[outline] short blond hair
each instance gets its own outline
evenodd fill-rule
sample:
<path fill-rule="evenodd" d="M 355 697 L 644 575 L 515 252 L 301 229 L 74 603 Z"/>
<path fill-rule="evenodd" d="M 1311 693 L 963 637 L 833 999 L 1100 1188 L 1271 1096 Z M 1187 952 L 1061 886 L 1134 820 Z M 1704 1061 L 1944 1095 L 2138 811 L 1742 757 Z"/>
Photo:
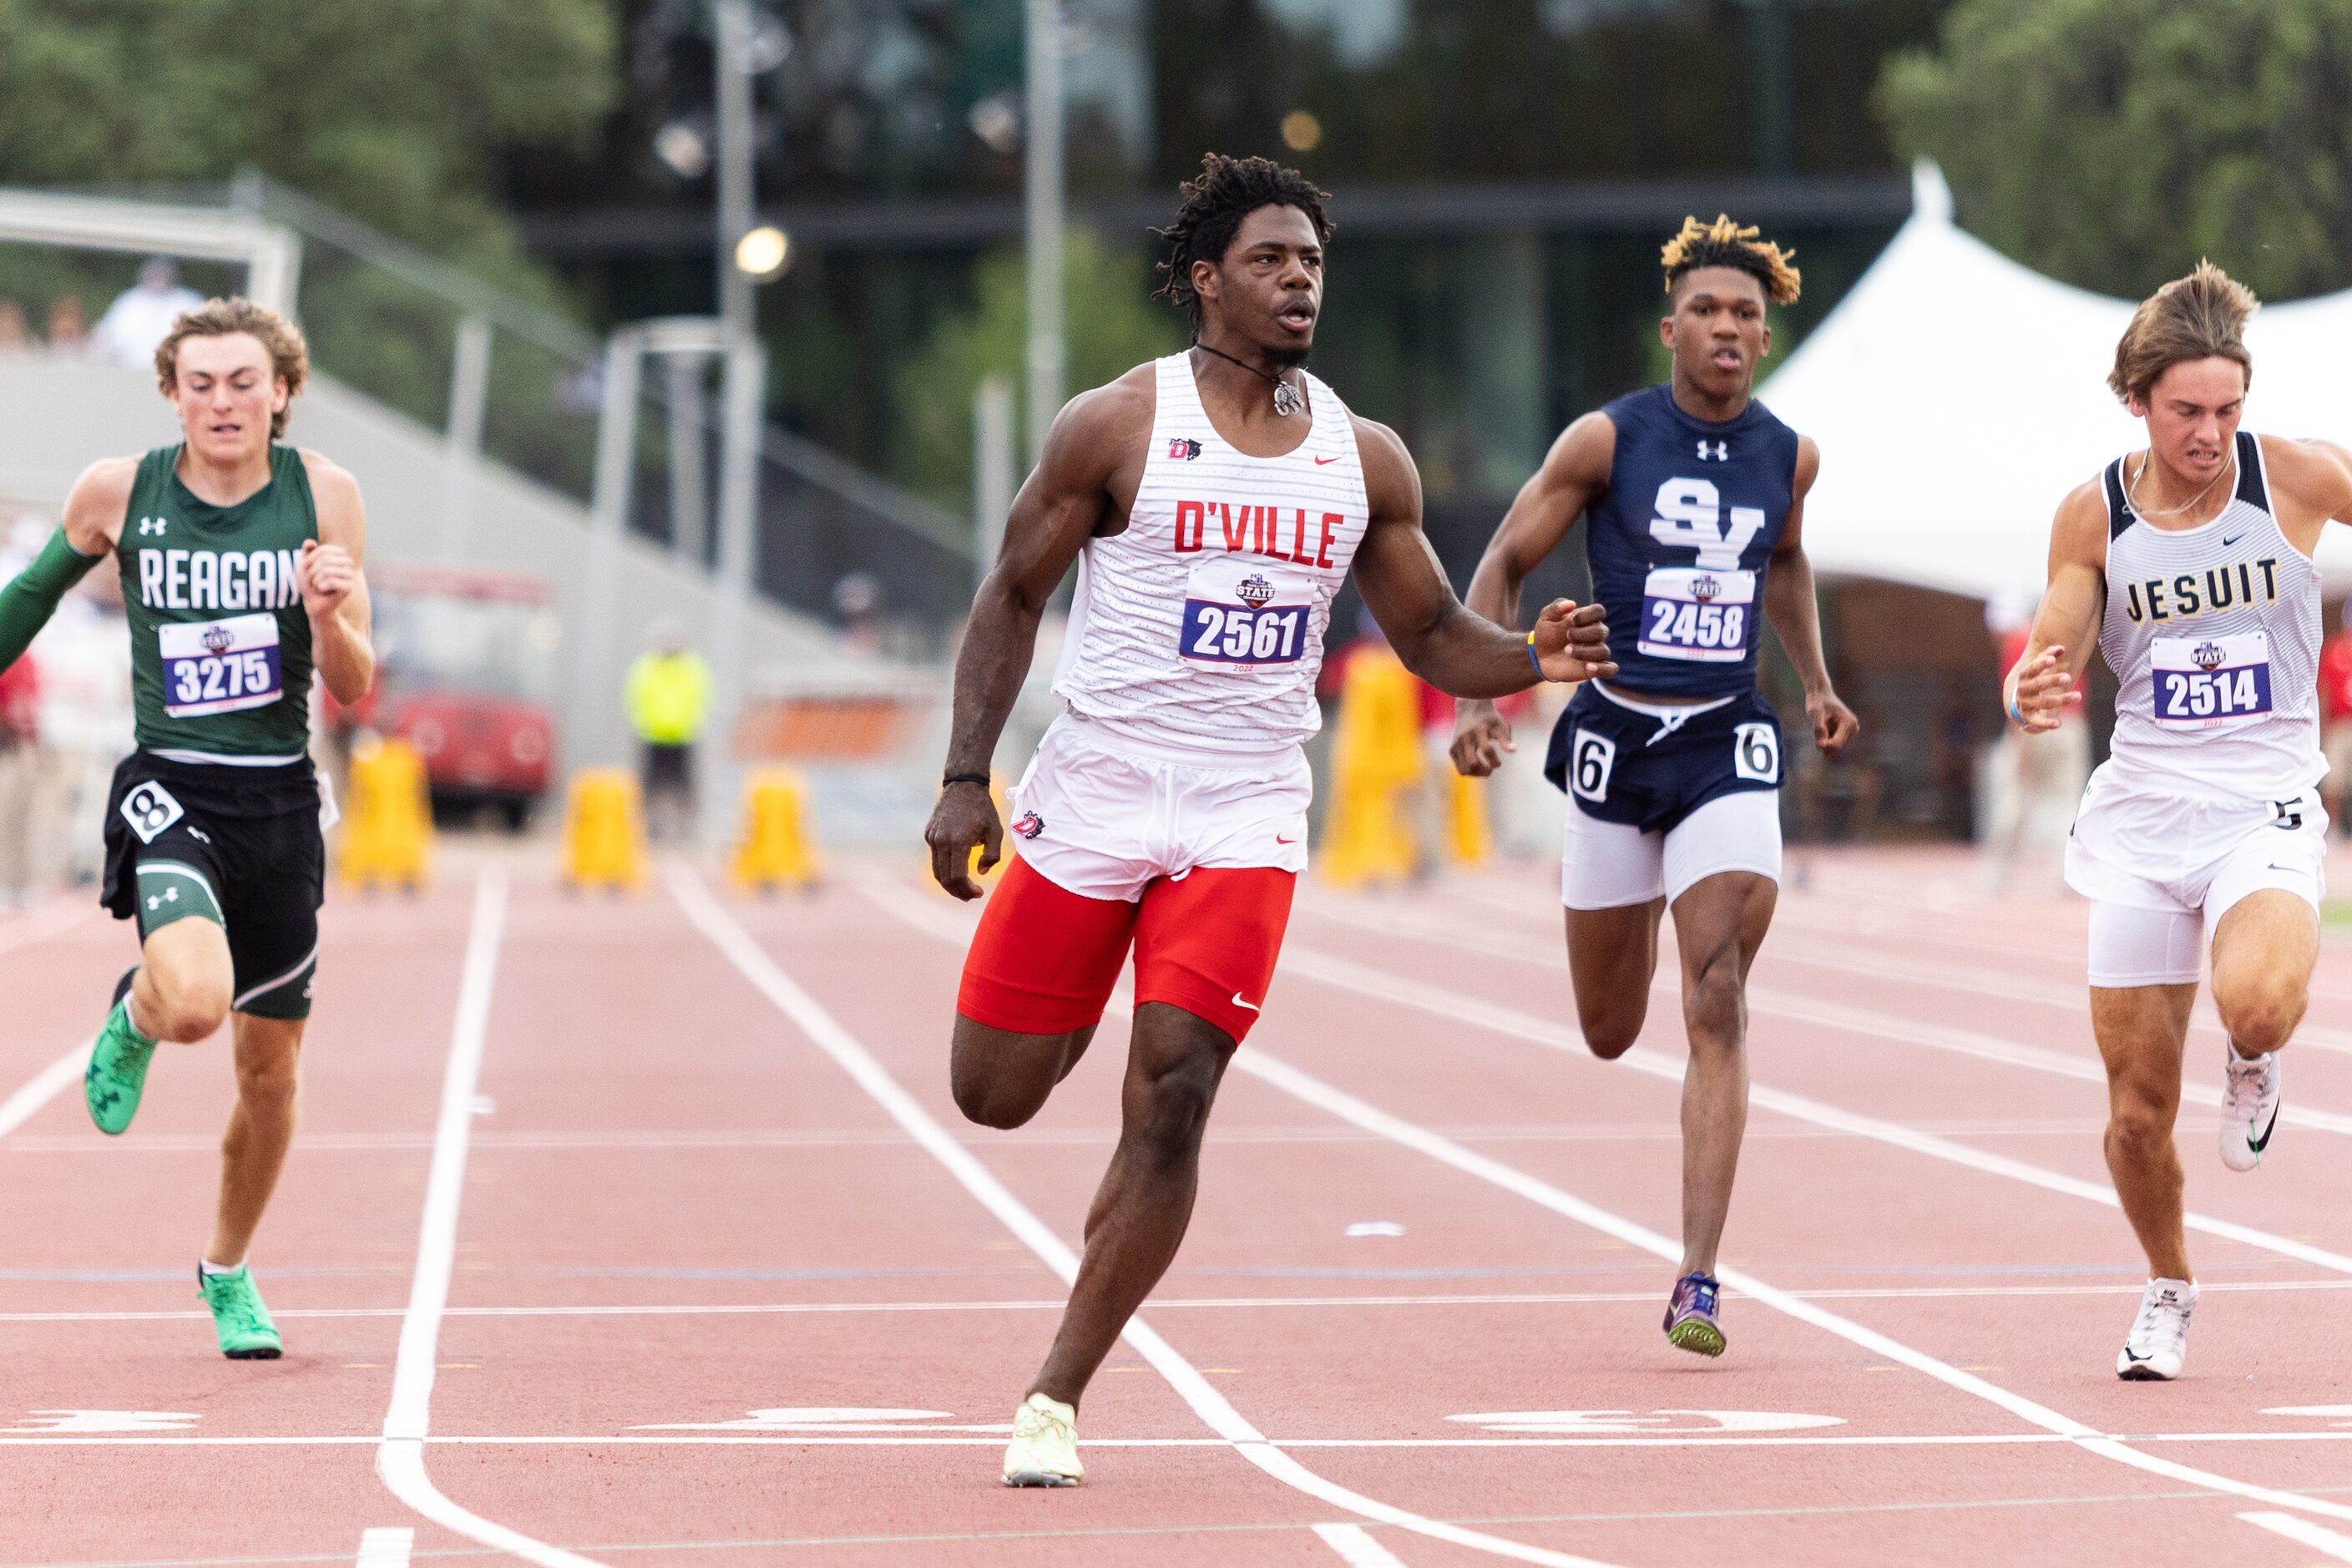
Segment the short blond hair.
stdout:
<path fill-rule="evenodd" d="M 307 344 L 300 331 L 283 316 L 244 297 L 215 298 L 178 316 L 169 333 L 154 352 L 160 387 L 166 396 L 175 395 L 179 347 L 187 338 L 249 334 L 261 342 L 271 357 L 274 377 L 288 384 L 289 405 L 273 412 L 270 431 L 272 440 L 282 437 L 289 422 L 292 397 L 302 390 L 309 374 Z"/>
<path fill-rule="evenodd" d="M 2173 365 L 2210 358 L 2229 358 L 2241 365 L 2250 387 L 2253 360 L 2242 339 L 2245 326 L 2260 304 L 2252 291 L 2205 259 L 2191 273 L 2164 285 L 2137 308 L 2117 347 L 2108 384 L 2120 401 L 2145 400 L 2158 380 Z"/>

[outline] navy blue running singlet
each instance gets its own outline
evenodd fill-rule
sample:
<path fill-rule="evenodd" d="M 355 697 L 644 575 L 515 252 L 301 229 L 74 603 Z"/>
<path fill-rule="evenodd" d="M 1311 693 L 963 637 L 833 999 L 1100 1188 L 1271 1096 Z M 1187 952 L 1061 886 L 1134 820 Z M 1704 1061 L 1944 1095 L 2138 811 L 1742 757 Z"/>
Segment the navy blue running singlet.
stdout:
<path fill-rule="evenodd" d="M 1674 404 L 1670 386 L 1661 384 L 1620 398 L 1604 408 L 1616 428 L 1609 488 L 1589 506 L 1588 557 L 1596 596 L 1604 606 L 1619 674 L 1611 684 L 1631 694 L 1708 700 L 1754 691 L 1767 565 L 1790 510 L 1799 437 L 1753 399 L 1738 417 L 1719 424 L 1696 419 Z"/>

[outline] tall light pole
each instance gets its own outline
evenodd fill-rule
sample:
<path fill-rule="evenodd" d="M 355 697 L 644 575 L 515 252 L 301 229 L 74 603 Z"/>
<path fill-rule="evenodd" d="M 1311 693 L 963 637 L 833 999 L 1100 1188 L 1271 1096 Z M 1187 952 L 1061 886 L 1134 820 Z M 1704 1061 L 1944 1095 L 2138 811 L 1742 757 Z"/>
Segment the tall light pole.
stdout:
<path fill-rule="evenodd" d="M 1033 465 L 1042 453 L 1045 437 L 1063 401 L 1066 374 L 1064 290 L 1064 144 L 1060 0 L 1026 0 L 1026 77 L 1025 213 L 1027 281 L 1028 450 Z"/>
<path fill-rule="evenodd" d="M 717 255 L 719 313 L 733 342 L 748 342 L 755 331 L 752 280 L 737 263 L 737 246 L 754 225 L 752 81 L 751 0 L 718 0 L 715 6 L 718 205 Z"/>

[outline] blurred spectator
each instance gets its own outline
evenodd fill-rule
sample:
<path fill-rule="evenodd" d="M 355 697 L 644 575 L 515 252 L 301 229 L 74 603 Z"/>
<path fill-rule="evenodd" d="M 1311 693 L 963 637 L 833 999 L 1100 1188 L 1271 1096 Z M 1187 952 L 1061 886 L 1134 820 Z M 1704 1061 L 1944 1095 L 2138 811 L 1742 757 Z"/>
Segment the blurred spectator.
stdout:
<path fill-rule="evenodd" d="M 2004 721 L 2000 737 L 1985 752 L 1979 790 L 1983 850 L 1979 879 L 1987 894 L 2004 892 L 2021 860 L 2037 860 L 2050 884 L 2063 887 L 2063 846 L 2089 773 L 2089 740 L 2086 724 L 2077 710 L 2053 731 L 2028 735 Z M 1995 645 L 1999 683 L 2003 683 L 2028 647 L 2032 611 L 1996 600 L 1987 605 L 1987 623 Z"/>
<path fill-rule="evenodd" d="M 878 652 L 881 639 L 881 586 L 873 574 L 858 569 L 844 574 L 833 586 L 831 597 L 838 629 L 852 647 L 862 653 Z"/>
<path fill-rule="evenodd" d="M 649 837 L 659 842 L 683 842 L 692 834 L 695 813 L 693 751 L 707 721 L 711 695 L 711 673 L 704 658 L 688 646 L 682 627 L 665 620 L 653 626 L 652 647 L 634 660 L 625 679 L 625 701 L 631 725 L 641 748 L 641 778 Z"/>
<path fill-rule="evenodd" d="M 151 257 L 140 268 L 137 283 L 114 300 L 90 333 L 91 348 L 103 357 L 133 369 L 152 369 L 155 353 L 180 314 L 202 305 L 202 297 L 180 283 L 175 264 L 166 257 Z"/>
<path fill-rule="evenodd" d="M 79 295 L 65 292 L 51 299 L 47 311 L 46 339 L 48 348 L 54 352 L 79 352 L 87 347 L 89 333 L 87 318 Z"/>
<path fill-rule="evenodd" d="M 0 353 L 21 352 L 33 346 L 25 310 L 21 303 L 14 299 L 0 299 Z"/>
<path fill-rule="evenodd" d="M 36 814 L 33 799 L 39 775 L 38 742 L 39 682 L 37 658 L 29 652 L 0 673 L 0 911 L 29 905 L 43 890 L 34 885 Z"/>
<path fill-rule="evenodd" d="M 2352 832 L 2352 825 L 2346 824 L 2343 807 L 2348 781 L 2352 781 L 2352 599 L 2339 607 L 2339 630 L 2324 643 L 2318 668 L 2323 748 L 2327 769 L 2322 786 L 2324 805 L 2339 830 Z"/>

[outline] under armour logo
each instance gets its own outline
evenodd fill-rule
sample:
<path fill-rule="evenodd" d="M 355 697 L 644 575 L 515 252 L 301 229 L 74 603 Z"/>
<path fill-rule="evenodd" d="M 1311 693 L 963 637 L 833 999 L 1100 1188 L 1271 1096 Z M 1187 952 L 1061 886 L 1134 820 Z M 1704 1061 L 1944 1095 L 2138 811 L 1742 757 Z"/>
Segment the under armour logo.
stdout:
<path fill-rule="evenodd" d="M 163 894 L 149 897 L 146 901 L 148 909 L 152 911 L 158 910 L 163 903 L 178 901 L 178 888 L 167 889 Z"/>
<path fill-rule="evenodd" d="M 1703 437 L 1696 441 L 1697 458 L 1701 460 L 1727 461 L 1728 458 L 1727 440 L 1719 440 L 1711 444 Z"/>
<path fill-rule="evenodd" d="M 142 536 L 155 535 L 163 535 L 166 531 L 167 520 L 161 518 L 142 518 L 139 521 L 139 531 Z"/>

